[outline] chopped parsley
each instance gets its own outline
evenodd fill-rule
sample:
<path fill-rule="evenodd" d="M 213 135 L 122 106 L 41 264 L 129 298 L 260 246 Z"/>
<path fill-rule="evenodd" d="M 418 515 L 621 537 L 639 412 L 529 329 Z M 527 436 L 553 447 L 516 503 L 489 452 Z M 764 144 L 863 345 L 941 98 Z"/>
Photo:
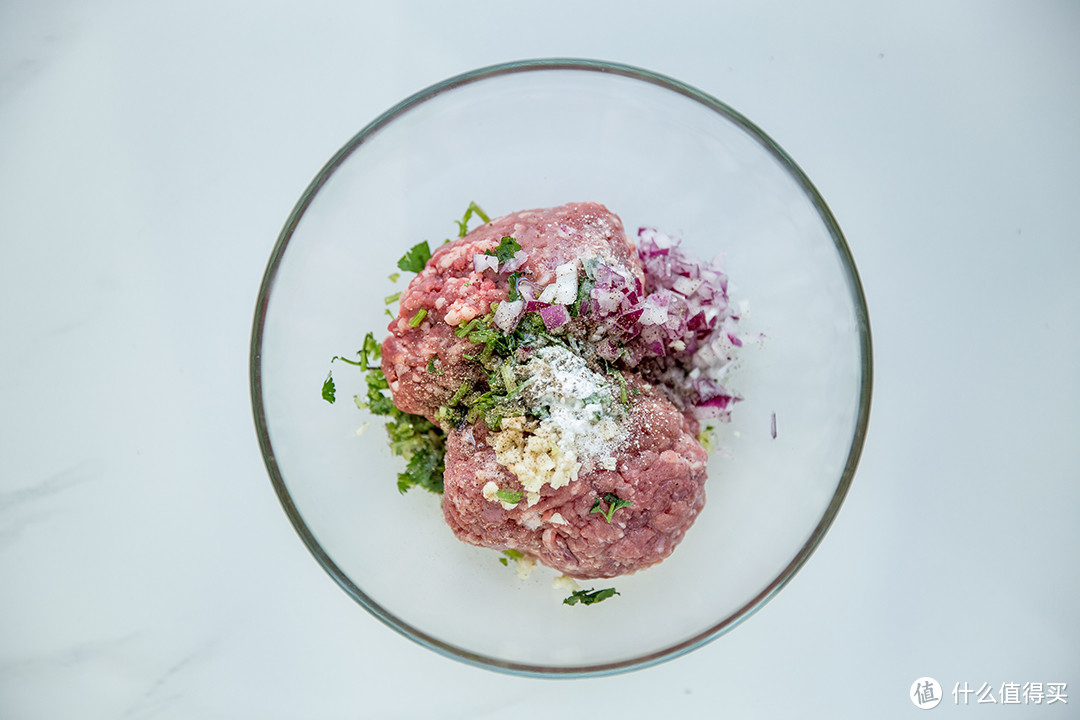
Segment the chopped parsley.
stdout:
<path fill-rule="evenodd" d="M 521 276 L 521 271 L 513 271 L 508 277 L 509 289 L 507 301 L 513 301 L 518 300 L 521 296 L 517 286 Z"/>
<path fill-rule="evenodd" d="M 359 360 L 354 360 L 341 356 L 332 357 L 330 363 L 340 360 L 349 364 L 360 367 L 362 371 L 367 371 L 370 365 L 375 363 L 381 358 L 381 349 L 379 344 L 375 341 L 373 333 L 366 333 L 361 349 L 357 353 Z M 332 370 L 330 370 L 322 386 L 322 398 L 332 405 L 336 399 L 336 386 L 332 376 Z"/>
<path fill-rule="evenodd" d="M 451 398 L 449 402 L 449 406 L 453 406 L 461 402 L 472 389 L 472 385 L 467 381 L 463 381 L 456 392 Z"/>
<path fill-rule="evenodd" d="M 512 237 L 508 236 L 501 237 L 500 243 L 496 248 L 486 251 L 485 255 L 496 257 L 500 265 L 512 259 L 517 252 L 521 250 L 520 244 Z"/>
<path fill-rule="evenodd" d="M 525 557 L 524 553 L 514 549 L 508 549 L 501 552 L 505 557 L 499 558 L 500 563 L 506 567 L 508 564 L 508 559 L 517 561 Z"/>
<path fill-rule="evenodd" d="M 590 605 L 620 594 L 613 588 L 607 588 L 599 590 L 576 590 L 568 597 L 563 600 L 563 603 L 567 605 L 575 605 L 579 603 L 586 605 Z"/>
<path fill-rule="evenodd" d="M 513 504 L 516 504 L 520 502 L 524 496 L 522 492 L 518 491 L 512 491 L 504 489 L 500 489 L 496 492 L 496 496 L 502 501 Z"/>
<path fill-rule="evenodd" d="M 439 358 L 435 355 L 428 359 L 427 368 L 427 372 L 433 374 L 440 375 L 444 374 L 444 370 L 438 366 L 442 364 L 440 360 L 437 366 L 436 362 Z"/>
<path fill-rule="evenodd" d="M 588 312 L 589 306 L 589 301 L 594 285 L 594 283 L 586 271 L 583 276 L 579 278 L 578 291 L 574 302 L 569 306 L 568 311 L 571 317 L 578 317 Z"/>
<path fill-rule="evenodd" d="M 388 279 L 393 283 L 396 283 L 400 277 L 400 273 L 394 273 L 388 275 Z"/>
<path fill-rule="evenodd" d="M 486 224 L 491 220 L 484 211 L 474 202 L 471 201 L 461 221 L 454 221 L 457 223 L 459 232 L 458 237 L 464 237 L 468 232 L 468 222 L 474 213 Z"/>
<path fill-rule="evenodd" d="M 370 331 L 365 338 L 357 360 L 336 356 L 330 361 L 341 360 L 366 371 L 366 397 L 354 396 L 357 408 L 366 409 L 373 414 L 388 417 L 386 428 L 391 452 L 407 461 L 405 471 L 398 474 L 397 483 L 399 491 L 403 493 L 414 487 L 421 487 L 435 493 L 443 492 L 445 436 L 442 430 L 422 416 L 406 413 L 397 408 L 388 394 L 389 384 L 379 365 L 381 347 Z M 336 388 L 332 375 L 328 373 L 322 389 L 322 398 L 331 403 L 335 402 Z"/>
<path fill-rule="evenodd" d="M 417 273 L 421 272 L 432 255 L 427 241 L 423 241 L 412 247 L 398 262 L 397 265 L 401 270 Z"/>
<path fill-rule="evenodd" d="M 387 306 L 394 302 L 398 301 L 402 293 L 403 292 L 399 291 L 384 298 L 384 302 Z"/>
<path fill-rule="evenodd" d="M 408 324 L 411 327 L 415 327 L 419 326 L 428 313 L 427 309 L 422 308 L 416 312 L 416 313 L 410 320 Z"/>
<path fill-rule="evenodd" d="M 699 434 L 697 439 L 706 451 L 711 454 L 715 448 L 714 447 L 714 435 L 713 437 L 714 426 L 710 424 L 705 426 Z"/>
<path fill-rule="evenodd" d="M 630 407 L 630 403 L 627 392 L 627 383 L 621 372 L 612 369 L 611 374 L 615 376 L 620 388 L 620 400 L 625 406 Z"/>
<path fill-rule="evenodd" d="M 601 499 L 598 495 L 589 513 L 600 513 L 609 524 L 615 511 L 623 507 L 631 506 L 633 502 L 622 499 L 613 493 L 606 493 L 603 497 L 603 501 L 607 506 L 607 510 L 601 509 Z"/>

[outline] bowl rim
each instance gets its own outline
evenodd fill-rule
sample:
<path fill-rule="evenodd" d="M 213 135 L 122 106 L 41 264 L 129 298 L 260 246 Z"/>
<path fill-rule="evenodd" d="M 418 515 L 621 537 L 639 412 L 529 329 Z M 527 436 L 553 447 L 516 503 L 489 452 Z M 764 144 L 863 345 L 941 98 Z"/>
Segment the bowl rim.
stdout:
<path fill-rule="evenodd" d="M 867 433 L 872 392 L 872 346 L 869 316 L 862 286 L 851 252 L 837 221 L 808 177 L 787 153 L 751 121 L 721 101 L 676 79 L 637 67 L 610 61 L 574 58 L 541 58 L 500 63 L 458 74 L 419 91 L 389 108 L 357 133 L 330 158 L 306 188 L 284 224 L 268 260 L 257 298 L 249 351 L 249 381 L 254 421 L 261 453 L 276 494 L 289 520 L 314 558 L 351 598 L 391 629 L 434 652 L 474 666 L 520 676 L 574 678 L 609 675 L 648 667 L 686 654 L 729 632 L 763 607 L 796 575 L 819 545 L 835 519 L 852 483 Z M 411 109 L 448 91 L 492 78 L 537 71 L 575 71 L 616 75 L 651 84 L 688 97 L 737 125 L 783 165 L 814 206 L 831 237 L 845 273 L 854 308 L 859 339 L 861 379 L 855 428 L 843 472 L 828 506 L 813 531 L 794 557 L 761 592 L 716 624 L 691 637 L 651 652 L 617 661 L 574 666 L 539 665 L 511 662 L 468 650 L 417 629 L 373 600 L 343 572 L 317 541 L 292 500 L 275 457 L 263 403 L 261 356 L 266 312 L 281 260 L 300 220 L 320 189 L 351 154 L 374 134 Z"/>

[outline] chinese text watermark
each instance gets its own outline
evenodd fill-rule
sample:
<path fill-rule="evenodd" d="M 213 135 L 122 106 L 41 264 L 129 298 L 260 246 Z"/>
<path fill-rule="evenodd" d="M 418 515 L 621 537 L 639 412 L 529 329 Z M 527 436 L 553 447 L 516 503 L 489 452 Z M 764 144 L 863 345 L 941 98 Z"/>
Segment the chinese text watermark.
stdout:
<path fill-rule="evenodd" d="M 1020 682 L 1001 682 L 997 686 L 985 681 L 973 687 L 968 681 L 955 683 L 951 693 L 954 705 L 998 704 L 1003 705 L 1044 705 L 1048 706 L 1058 704 L 1064 706 L 1068 704 L 1067 683 L 1038 681 Z M 943 700 L 942 686 L 933 678 L 921 677 L 912 684 L 908 696 L 916 706 L 922 709 L 933 709 Z"/>

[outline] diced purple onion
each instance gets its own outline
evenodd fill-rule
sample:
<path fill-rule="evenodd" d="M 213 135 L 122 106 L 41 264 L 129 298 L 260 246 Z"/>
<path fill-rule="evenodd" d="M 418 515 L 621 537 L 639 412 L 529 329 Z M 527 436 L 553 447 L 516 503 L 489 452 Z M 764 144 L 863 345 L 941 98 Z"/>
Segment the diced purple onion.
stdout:
<path fill-rule="evenodd" d="M 481 272 L 486 269 L 490 269 L 494 271 L 498 271 L 498 259 L 494 256 L 481 253 L 475 253 L 472 259 L 475 272 Z"/>
<path fill-rule="evenodd" d="M 493 319 L 494 324 L 505 332 L 510 333 L 516 326 L 524 310 L 525 304 L 524 300 L 519 299 L 513 301 L 505 300 L 499 303 L 495 311 Z"/>
<path fill-rule="evenodd" d="M 550 305 L 540 310 L 539 313 L 545 325 L 548 330 L 555 330 L 562 327 L 571 321 L 570 314 L 565 305 Z"/>
<path fill-rule="evenodd" d="M 528 255 L 526 251 L 522 250 L 518 250 L 513 257 L 512 257 L 503 264 L 499 271 L 506 274 L 511 273 L 519 269 L 528 259 Z"/>

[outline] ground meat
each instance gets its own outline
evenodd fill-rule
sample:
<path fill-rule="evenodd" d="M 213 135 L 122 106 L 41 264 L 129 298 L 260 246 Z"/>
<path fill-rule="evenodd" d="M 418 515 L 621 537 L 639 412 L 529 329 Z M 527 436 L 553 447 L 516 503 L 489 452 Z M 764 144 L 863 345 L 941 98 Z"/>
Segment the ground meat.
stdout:
<path fill-rule="evenodd" d="M 697 438 L 698 422 L 682 412 L 665 396 L 624 367 L 630 410 L 615 412 L 624 425 L 616 447 L 606 448 L 604 456 L 583 457 L 575 479 L 556 489 L 549 484 L 509 507 L 493 495 L 492 487 L 516 493 L 524 489 L 516 474 L 498 461 L 486 422 L 447 427 L 443 506 L 446 522 L 460 539 L 480 546 L 521 551 L 574 578 L 599 578 L 627 574 L 660 562 L 672 552 L 701 510 L 705 500 L 706 453 Z M 517 271 L 534 289 L 546 286 L 556 279 L 556 267 L 583 258 L 596 258 L 628 277 L 644 281 L 643 266 L 618 217 L 597 203 L 575 203 L 548 210 L 523 211 L 493 221 L 435 250 L 425 269 L 415 277 L 401 296 L 399 315 L 388 326 L 390 334 L 382 344 L 382 367 L 398 409 L 439 423 L 438 408 L 448 403 L 464 382 L 483 385 L 486 375 L 480 364 L 464 357 L 478 353 L 478 345 L 455 335 L 455 329 L 477 317 L 483 317 L 509 295 L 508 273 L 474 269 L 473 256 L 497 248 L 505 235 L 514 238 L 528 258 Z M 609 522 L 591 508 L 610 493 L 632 504 L 616 509 Z M 565 332 L 583 339 L 589 337 L 588 319 L 578 316 Z M 409 321 L 423 311 L 422 320 L 413 328 Z"/>
<path fill-rule="evenodd" d="M 640 394 L 632 395 L 628 444 L 619 454 L 615 471 L 595 467 L 581 473 L 578 479 L 557 490 L 545 486 L 538 503 L 530 507 L 523 501 L 507 511 L 500 502 L 484 498 L 483 487 L 493 481 L 502 489 L 514 491 L 522 488 L 513 474 L 495 460 L 495 451 L 486 443 L 487 433 L 482 424 L 448 434 L 443 508 L 446 521 L 459 539 L 473 544 L 500 549 L 514 549 L 537 558 L 542 563 L 575 578 L 615 577 L 659 563 L 673 551 L 704 505 L 707 455 L 697 438 L 697 422 L 685 416 L 660 394 L 635 383 Z M 615 511 L 609 524 L 600 513 L 590 512 L 596 500 L 610 492 L 633 504 Z"/>
<path fill-rule="evenodd" d="M 503 236 L 513 236 L 529 258 L 520 269 L 521 276 L 541 286 L 552 282 L 556 266 L 580 257 L 597 256 L 624 266 L 639 277 L 643 277 L 634 247 L 627 238 L 620 219 L 599 203 L 573 203 L 549 210 L 529 210 L 505 216 L 475 229 L 465 237 L 440 246 L 434 251 L 425 269 L 414 278 L 400 298 L 399 315 L 387 326 L 390 334 L 383 345 L 382 369 L 389 382 L 398 409 L 434 420 L 437 407 L 445 404 L 464 380 L 477 380 L 482 376 L 476 365 L 462 361 L 462 354 L 477 352 L 473 344 L 452 334 L 456 327 L 490 311 L 493 304 L 506 299 L 510 288 L 506 278 L 489 271 L 475 272 L 472 256 L 496 248 Z M 422 310 L 427 312 L 419 326 L 411 327 L 408 322 Z M 434 358 L 433 373 L 428 366 Z"/>

